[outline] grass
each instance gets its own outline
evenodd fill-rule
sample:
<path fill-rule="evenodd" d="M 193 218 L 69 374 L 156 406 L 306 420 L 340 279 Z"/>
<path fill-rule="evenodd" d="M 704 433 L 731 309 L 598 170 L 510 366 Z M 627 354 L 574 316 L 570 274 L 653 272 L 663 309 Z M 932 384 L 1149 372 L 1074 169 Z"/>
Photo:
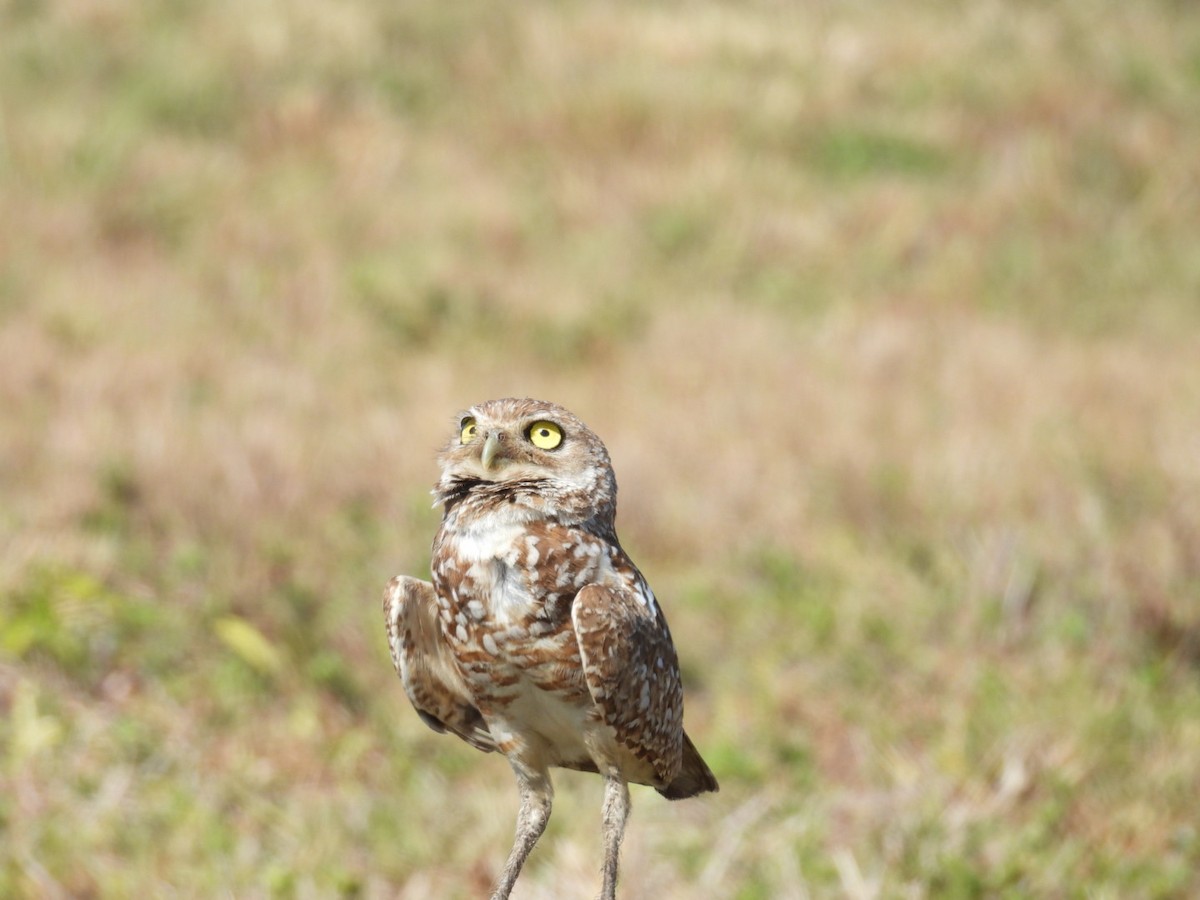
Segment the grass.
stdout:
<path fill-rule="evenodd" d="M 1200 13 L 1183 3 L 772 4 L 262 3 L 90 5 L 22 0 L 0 9 L 0 841 L 0 896 L 483 896 L 509 844 L 517 797 L 505 764 L 426 730 L 406 704 L 387 659 L 377 599 L 389 575 L 427 571 L 435 452 L 456 409 L 486 397 L 527 394 L 565 402 L 606 438 L 622 485 L 620 533 L 665 604 L 682 657 L 690 731 L 723 782 L 720 795 L 676 806 L 637 790 L 622 874 L 625 897 L 1182 897 L 1200 893 L 1200 469 L 1200 216 Z M 517 891 L 523 897 L 589 896 L 599 883 L 598 780 L 562 772 L 555 816 Z"/>

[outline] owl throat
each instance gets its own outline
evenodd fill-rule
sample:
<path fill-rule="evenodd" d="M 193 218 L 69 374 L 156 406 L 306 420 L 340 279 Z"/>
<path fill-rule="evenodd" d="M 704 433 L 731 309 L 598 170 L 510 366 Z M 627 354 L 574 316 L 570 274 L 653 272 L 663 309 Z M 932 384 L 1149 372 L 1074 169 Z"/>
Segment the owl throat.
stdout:
<path fill-rule="evenodd" d="M 454 519 L 461 525 L 471 525 L 483 520 L 498 520 L 508 522 L 549 521 L 573 525 L 591 525 L 589 529 L 601 533 L 612 531 L 613 504 L 601 502 L 589 491 L 551 479 L 533 477 L 500 481 L 491 481 L 470 475 L 455 475 L 440 481 L 434 492 L 436 502 L 442 505 L 444 520 Z"/>
<path fill-rule="evenodd" d="M 519 506 L 537 509 L 545 508 L 545 496 L 552 486 L 544 479 L 526 479 L 497 482 L 471 476 L 454 476 L 439 483 L 434 493 L 446 514 L 492 511 L 507 506 Z"/>

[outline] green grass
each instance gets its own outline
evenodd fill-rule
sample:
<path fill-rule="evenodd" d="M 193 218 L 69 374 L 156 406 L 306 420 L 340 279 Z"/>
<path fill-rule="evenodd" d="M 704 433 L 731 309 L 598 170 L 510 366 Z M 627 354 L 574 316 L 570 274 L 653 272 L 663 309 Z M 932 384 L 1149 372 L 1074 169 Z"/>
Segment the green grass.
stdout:
<path fill-rule="evenodd" d="M 681 656 L 690 732 L 723 783 L 719 795 L 671 806 L 638 788 L 622 872 L 625 897 L 1183 897 L 1200 893 L 1200 468 L 1200 216 L 1200 13 L 1180 2 L 906 5 L 365 3 L 67 5 L 25 0 L 0 9 L 0 881 L 0 896 L 484 896 L 507 849 L 518 799 L 506 764 L 423 727 L 390 671 L 378 602 L 388 576 L 427 572 L 434 457 L 458 408 L 492 396 L 534 394 L 571 406 L 609 443 L 621 483 L 620 534 L 664 603 Z M 554 818 L 517 891 L 523 897 L 589 897 L 598 887 L 600 782 L 562 772 Z"/>

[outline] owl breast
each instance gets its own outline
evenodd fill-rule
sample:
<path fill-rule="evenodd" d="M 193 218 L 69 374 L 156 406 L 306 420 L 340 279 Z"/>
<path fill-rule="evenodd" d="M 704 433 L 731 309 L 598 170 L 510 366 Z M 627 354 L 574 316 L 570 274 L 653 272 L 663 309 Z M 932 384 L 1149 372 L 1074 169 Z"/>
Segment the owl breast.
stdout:
<path fill-rule="evenodd" d="M 497 714 L 537 699 L 538 704 L 562 704 L 576 711 L 593 706 L 582 672 L 577 641 L 571 621 L 571 603 L 582 586 L 616 579 L 609 544 L 584 530 L 547 521 L 515 522 L 503 516 L 475 516 L 465 523 L 452 513 L 444 522 L 434 545 L 433 578 L 443 632 L 454 648 L 459 667 L 479 707 Z M 548 723 L 557 717 L 548 709 L 540 711 Z"/>
<path fill-rule="evenodd" d="M 612 581 L 616 576 L 609 547 L 603 540 L 580 529 L 551 522 L 517 523 L 491 517 L 479 517 L 465 527 L 451 520 L 444 525 L 435 542 L 433 572 L 435 589 L 451 620 L 443 618 L 455 638 L 460 625 L 489 623 L 497 629 L 525 628 L 533 635 L 540 630 L 569 621 L 570 601 L 585 584 Z"/>

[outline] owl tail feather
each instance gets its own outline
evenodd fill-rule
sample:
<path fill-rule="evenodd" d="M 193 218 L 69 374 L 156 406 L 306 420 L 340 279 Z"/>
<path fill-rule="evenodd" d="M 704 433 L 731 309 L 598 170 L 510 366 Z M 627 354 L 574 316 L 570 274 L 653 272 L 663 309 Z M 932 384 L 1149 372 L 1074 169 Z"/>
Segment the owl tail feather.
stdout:
<path fill-rule="evenodd" d="M 717 792 L 719 788 L 717 780 L 685 732 L 684 734 L 683 761 L 679 774 L 666 786 L 657 789 L 660 794 L 670 800 L 684 799 L 705 792 Z"/>

